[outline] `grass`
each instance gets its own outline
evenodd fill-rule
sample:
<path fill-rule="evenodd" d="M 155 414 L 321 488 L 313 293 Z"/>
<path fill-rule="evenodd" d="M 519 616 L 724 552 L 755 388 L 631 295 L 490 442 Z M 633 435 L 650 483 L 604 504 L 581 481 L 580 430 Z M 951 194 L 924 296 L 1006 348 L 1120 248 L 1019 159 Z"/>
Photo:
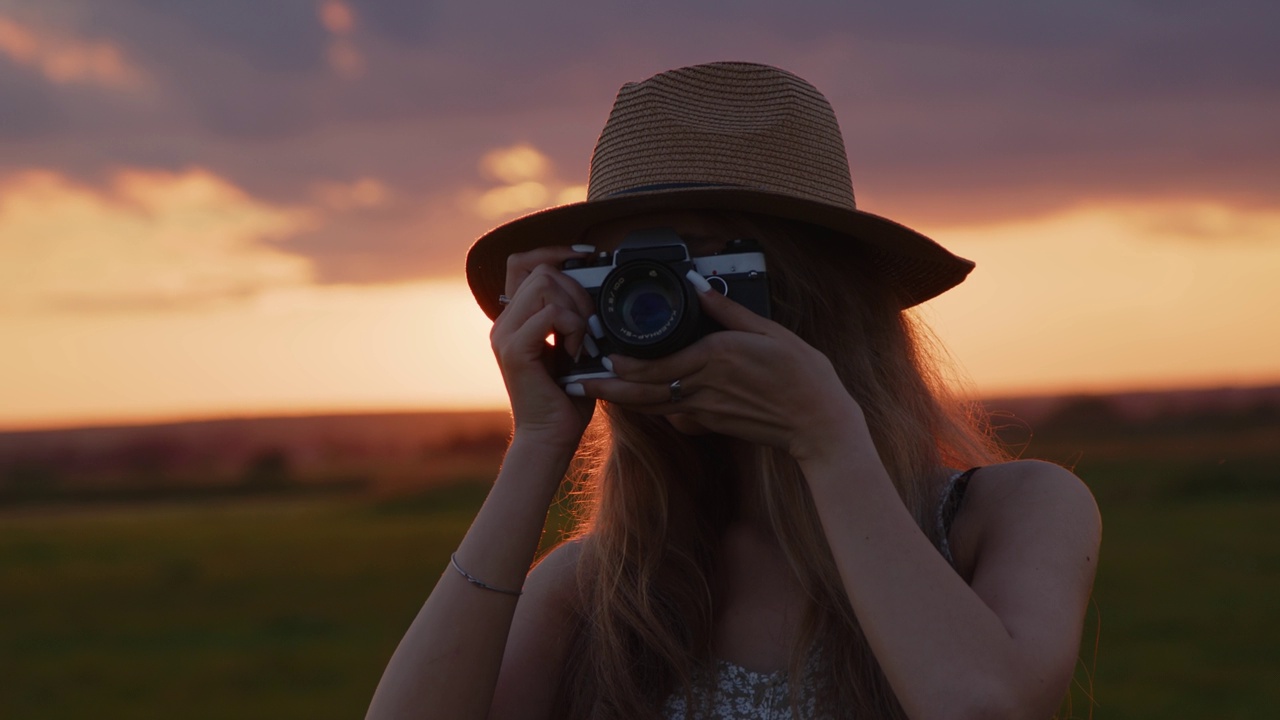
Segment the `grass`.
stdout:
<path fill-rule="evenodd" d="M 0 535 L 0 671 L 5 679 L 0 694 L 0 715 L 7 718 L 122 717 L 252 718 L 257 717 L 361 717 L 383 666 L 470 520 L 472 506 L 408 513 L 333 501 L 277 502 L 135 509 L 118 508 L 4 519 Z"/>
<path fill-rule="evenodd" d="M 9 512 L 0 523 L 0 717 L 53 719 L 75 717 L 344 718 L 361 717 L 385 662 L 435 581 L 483 497 L 483 485 L 465 483 L 394 502 L 326 497 Z M 1229 491 L 1217 492 L 1195 473 L 1221 467 L 1214 461 L 1191 473 L 1187 464 L 1163 465 L 1156 458 L 1110 457 L 1080 456 L 1076 470 L 1096 487 L 1105 522 L 1103 554 L 1094 598 L 1101 632 L 1096 664 L 1090 668 L 1097 718 L 1271 718 L 1280 710 L 1280 693 L 1272 681 L 1280 672 L 1280 624 L 1272 606 L 1280 593 L 1280 545 L 1274 541 L 1280 498 L 1267 474 L 1275 464 L 1231 461 Z M 1077 691 L 1072 716 L 1086 717 L 1090 708 L 1084 694 Z"/>

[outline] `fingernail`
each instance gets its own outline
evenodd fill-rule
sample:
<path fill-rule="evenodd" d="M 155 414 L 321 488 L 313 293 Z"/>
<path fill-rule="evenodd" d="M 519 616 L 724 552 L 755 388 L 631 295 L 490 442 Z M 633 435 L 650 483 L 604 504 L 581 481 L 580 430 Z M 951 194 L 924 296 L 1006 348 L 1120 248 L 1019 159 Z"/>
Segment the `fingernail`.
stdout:
<path fill-rule="evenodd" d="M 602 339 L 605 333 L 601 322 L 598 315 L 593 314 L 588 318 L 587 323 L 590 331 L 593 336 L 598 339 Z"/>
<path fill-rule="evenodd" d="M 584 386 L 580 383 L 569 383 L 564 386 L 564 390 L 567 395 L 574 397 L 586 397 Z"/>
<path fill-rule="evenodd" d="M 601 363 L 605 369 L 610 372 L 614 372 L 614 364 L 608 356 L 606 356 L 601 358 Z"/>
<path fill-rule="evenodd" d="M 588 244 L 575 244 L 570 247 L 572 251 L 580 253 L 591 253 L 595 252 L 595 246 Z"/>
<path fill-rule="evenodd" d="M 600 353 L 599 349 L 597 345 L 590 335 L 583 336 L 583 345 L 591 357 L 598 357 Z"/>
<path fill-rule="evenodd" d="M 687 272 L 686 277 L 699 293 L 706 293 L 712 290 L 712 287 L 706 279 L 695 270 L 691 269 Z"/>

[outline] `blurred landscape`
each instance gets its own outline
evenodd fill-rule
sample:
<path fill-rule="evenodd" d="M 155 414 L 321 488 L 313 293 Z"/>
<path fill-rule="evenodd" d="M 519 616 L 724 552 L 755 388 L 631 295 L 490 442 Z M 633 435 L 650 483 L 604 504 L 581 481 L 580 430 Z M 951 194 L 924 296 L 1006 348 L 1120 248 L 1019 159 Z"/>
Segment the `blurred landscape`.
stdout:
<path fill-rule="evenodd" d="M 482 500 L 507 442 L 510 419 L 503 411 L 260 418 L 0 433 L 0 716 L 5 718 L 120 717 L 348 717 L 361 716 L 384 665 Z M 1280 593 L 1280 386 L 1152 393 L 986 400 L 1000 438 L 1019 456 L 1049 459 L 1072 468 L 1095 490 L 1105 520 L 1102 559 L 1073 699 L 1063 717 L 1270 718 L 1280 712 L 1280 626 L 1271 607 Z M 548 545 L 569 520 L 562 506 L 549 517 Z"/>

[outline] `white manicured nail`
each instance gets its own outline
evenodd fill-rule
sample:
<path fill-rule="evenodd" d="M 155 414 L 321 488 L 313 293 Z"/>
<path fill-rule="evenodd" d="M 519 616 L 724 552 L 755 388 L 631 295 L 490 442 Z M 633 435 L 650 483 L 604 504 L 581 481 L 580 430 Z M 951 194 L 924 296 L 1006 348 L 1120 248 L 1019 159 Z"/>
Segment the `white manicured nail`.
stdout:
<path fill-rule="evenodd" d="M 582 253 L 591 253 L 595 252 L 595 246 L 587 244 L 575 244 L 571 246 L 571 250 L 575 252 Z"/>
<path fill-rule="evenodd" d="M 614 364 L 608 356 L 606 356 L 601 358 L 601 363 L 604 367 L 604 368 L 610 372 L 614 372 Z"/>
<path fill-rule="evenodd" d="M 564 386 L 564 390 L 567 395 L 574 397 L 586 397 L 584 386 L 580 383 L 569 383 Z"/>
<path fill-rule="evenodd" d="M 690 269 L 686 275 L 687 278 L 699 293 L 706 293 L 712 290 L 710 283 L 700 274 L 696 270 Z"/>
<path fill-rule="evenodd" d="M 583 337 L 583 345 L 591 357 L 597 357 L 601 354 L 597 345 L 590 335 L 587 335 Z"/>
<path fill-rule="evenodd" d="M 590 331 L 593 336 L 598 339 L 602 339 L 605 333 L 601 322 L 598 315 L 593 314 L 588 318 L 587 323 Z"/>

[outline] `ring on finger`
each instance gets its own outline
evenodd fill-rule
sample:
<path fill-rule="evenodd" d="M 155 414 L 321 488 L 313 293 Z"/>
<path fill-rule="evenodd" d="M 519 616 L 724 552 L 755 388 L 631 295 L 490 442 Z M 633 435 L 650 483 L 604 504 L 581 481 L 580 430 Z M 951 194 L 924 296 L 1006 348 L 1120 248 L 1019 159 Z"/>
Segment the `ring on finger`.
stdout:
<path fill-rule="evenodd" d="M 500 294 L 497 300 L 498 304 L 504 306 L 510 304 L 511 300 L 506 294 Z"/>
<path fill-rule="evenodd" d="M 669 384 L 670 400 L 671 403 L 676 403 L 680 402 L 683 396 L 683 393 L 680 379 L 676 379 Z"/>

